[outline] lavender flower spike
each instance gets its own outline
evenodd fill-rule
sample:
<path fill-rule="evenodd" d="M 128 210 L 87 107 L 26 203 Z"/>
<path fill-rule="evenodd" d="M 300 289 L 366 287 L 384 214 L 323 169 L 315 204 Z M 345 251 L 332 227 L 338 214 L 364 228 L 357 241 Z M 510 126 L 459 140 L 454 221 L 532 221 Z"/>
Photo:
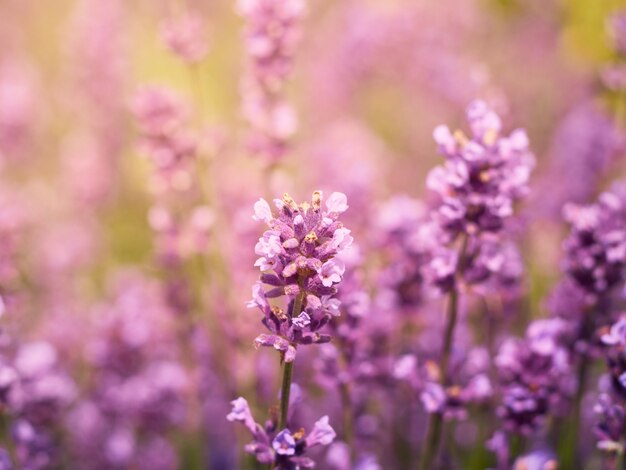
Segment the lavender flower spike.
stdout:
<path fill-rule="evenodd" d="M 337 313 L 338 302 L 334 298 L 345 271 L 344 263 L 334 258 L 351 244 L 353 240 L 348 229 L 338 220 L 340 215 L 349 208 L 345 194 L 336 192 L 331 194 L 322 209 L 322 191 L 314 191 L 310 203 L 297 204 L 289 194 L 273 201 L 277 211 L 276 216 L 267 202 L 261 199 L 255 203 L 253 220 L 264 222 L 268 227 L 255 246 L 255 252 L 259 257 L 255 264 L 262 272 L 260 279 L 252 288 L 253 299 L 248 303 L 248 307 L 257 307 L 263 314 L 262 322 L 270 332 L 258 336 L 255 340 L 255 346 L 272 347 L 281 352 L 281 360 L 284 364 L 280 414 L 278 429 L 286 428 L 290 389 L 297 346 L 330 342 L 331 336 L 320 331 Z M 282 306 L 270 304 L 269 299 L 285 297 L 286 301 Z M 263 285 L 271 286 L 269 290 L 265 291 Z M 281 450 L 287 437 L 283 436 Z"/>
<path fill-rule="evenodd" d="M 469 105 L 466 113 L 471 132 L 470 138 L 460 131 L 451 132 L 447 126 L 438 126 L 432 134 L 446 163 L 430 171 L 426 185 L 439 196 L 439 204 L 431 211 L 429 223 L 433 241 L 429 259 L 422 269 L 424 279 L 449 295 L 441 358 L 438 365 L 441 384 L 431 386 L 423 396 L 430 412 L 428 428 L 419 468 L 428 470 L 437 457 L 441 435 L 443 415 L 440 405 L 443 397 L 442 389 L 450 385 L 449 365 L 457 320 L 460 285 L 478 287 L 508 277 L 504 271 L 505 260 L 516 258 L 502 240 L 506 221 L 513 215 L 513 204 L 528 193 L 528 182 L 535 159 L 529 148 L 529 142 L 525 131 L 517 129 L 508 136 L 500 135 L 502 126 L 500 118 L 484 101 L 476 100 Z"/>
<path fill-rule="evenodd" d="M 331 300 L 337 292 L 337 285 L 341 282 L 345 269 L 344 263 L 334 257 L 353 243 L 349 230 L 344 228 L 338 218 L 348 207 L 346 196 L 341 193 L 333 193 L 326 202 L 324 211 L 322 207 L 322 193 L 316 190 L 310 203 L 297 204 L 288 194 L 274 201 L 278 213 L 275 217 L 268 203 L 261 199 L 254 204 L 254 220 L 262 221 L 270 227 L 259 240 L 255 248 L 258 258 L 255 264 L 262 272 L 259 282 L 253 286 L 252 299 L 247 306 L 259 308 L 263 314 L 263 323 L 271 334 L 260 334 L 255 341 L 255 345 L 275 348 L 282 353 L 284 361 L 291 362 L 295 359 L 296 346 L 328 342 L 331 336 L 318 332 L 335 314 L 337 308 L 329 308 L 335 305 Z M 270 304 L 268 299 L 287 297 L 286 309 Z M 264 284 L 272 287 L 266 291 L 262 288 Z"/>

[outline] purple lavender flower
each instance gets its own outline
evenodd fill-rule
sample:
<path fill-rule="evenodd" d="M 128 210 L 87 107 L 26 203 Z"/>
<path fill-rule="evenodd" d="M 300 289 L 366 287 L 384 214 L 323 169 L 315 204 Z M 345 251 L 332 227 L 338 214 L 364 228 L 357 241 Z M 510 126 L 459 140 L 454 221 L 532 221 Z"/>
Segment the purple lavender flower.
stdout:
<path fill-rule="evenodd" d="M 434 132 L 434 138 L 446 160 L 445 164 L 431 170 L 426 184 L 439 196 L 439 205 L 431 211 L 431 218 L 420 231 L 430 237 L 430 259 L 424 264 L 422 271 L 427 282 L 445 292 L 452 290 L 455 286 L 457 277 L 485 292 L 494 288 L 505 288 L 511 291 L 518 285 L 523 270 L 519 255 L 514 245 L 504 240 L 502 234 L 506 222 L 513 214 L 513 204 L 528 193 L 528 181 L 535 159 L 528 146 L 528 140 L 523 130 L 514 130 L 509 137 L 500 136 L 501 122 L 497 114 L 482 101 L 475 101 L 468 107 L 467 115 L 473 135 L 469 139 L 460 130 L 453 133 L 445 126 L 438 126 Z M 458 256 L 462 249 L 452 246 L 458 238 L 463 238 L 462 256 Z"/>
<path fill-rule="evenodd" d="M 605 328 L 600 337 L 600 341 L 604 346 L 604 354 L 606 359 L 611 381 L 613 391 L 624 400 L 626 400 L 626 317 L 622 317 L 609 328 Z"/>
<path fill-rule="evenodd" d="M 555 131 L 549 151 L 550 159 L 548 167 L 540 182 L 533 199 L 532 209 L 542 214 L 555 217 L 560 214 L 564 205 L 569 202 L 582 203 L 589 201 L 597 191 L 602 179 L 613 165 L 626 143 L 623 132 L 616 127 L 611 116 L 592 102 L 587 101 L 575 107 L 566 114 Z M 559 181 L 558 185 L 553 184 L 555 180 Z"/>
<path fill-rule="evenodd" d="M 208 41 L 206 34 L 205 26 L 200 16 L 194 12 L 189 11 L 177 17 L 166 20 L 163 25 L 162 30 L 163 39 L 170 51 L 186 62 L 192 64 L 200 62 L 206 57 L 208 50 Z"/>
<path fill-rule="evenodd" d="M 253 441 L 245 446 L 246 452 L 253 454 L 261 464 L 274 464 L 277 470 L 296 470 L 300 468 L 315 468 L 315 462 L 304 455 L 308 449 L 319 445 L 328 446 L 334 441 L 336 434 L 330 424 L 327 416 L 320 418 L 314 425 L 313 430 L 307 435 L 303 429 L 293 433 L 288 429 L 284 429 L 275 434 L 276 423 L 270 420 L 266 426 L 262 426 L 253 420 L 247 401 L 241 397 L 231 402 L 234 410 L 226 416 L 230 422 L 240 422 L 245 425 L 252 435 Z"/>
<path fill-rule="evenodd" d="M 441 197 L 441 204 L 436 213 L 436 217 L 440 224 L 449 234 L 452 239 L 459 233 L 475 234 L 481 232 L 496 232 L 502 229 L 505 220 L 512 215 L 514 203 L 527 193 L 529 176 L 535 162 L 534 155 L 530 152 L 528 138 L 523 130 L 514 130 L 508 138 L 500 136 L 501 122 L 497 114 L 482 101 L 475 101 L 467 108 L 467 116 L 472 132 L 472 137 L 468 138 L 460 131 L 453 133 L 445 126 L 436 127 L 433 136 L 446 160 L 445 164 L 432 170 L 428 176 L 427 185 Z"/>
<path fill-rule="evenodd" d="M 379 281 L 382 288 L 379 293 L 379 301 L 392 309 L 404 312 L 411 311 L 420 305 L 423 300 L 425 279 L 422 271 L 424 266 L 428 261 L 433 245 L 432 227 L 426 223 L 426 208 L 424 204 L 417 200 L 404 196 L 397 196 L 383 205 L 375 219 L 378 224 L 378 244 L 388 257 L 386 267 L 382 270 Z"/>
<path fill-rule="evenodd" d="M 597 421 L 594 427 L 594 433 L 597 440 L 597 447 L 604 453 L 615 456 L 622 454 L 624 450 L 624 433 L 626 430 L 626 411 L 623 402 L 617 401 L 608 394 L 601 394 L 598 398 L 597 402 L 594 407 L 594 411 L 597 417 Z"/>
<path fill-rule="evenodd" d="M 556 470 L 559 468 L 559 464 L 553 451 L 540 449 L 528 453 L 517 458 L 513 464 L 512 470 Z"/>
<path fill-rule="evenodd" d="M 288 139 L 295 133 L 297 121 L 295 112 L 284 96 L 285 83 L 291 73 L 293 58 L 300 35 L 300 22 L 306 8 L 304 0 L 239 0 L 237 12 L 247 20 L 245 33 L 248 70 L 242 84 L 243 112 L 252 127 L 251 146 L 254 153 L 266 159 L 268 163 L 274 163 L 284 156 Z"/>
<path fill-rule="evenodd" d="M 85 352 L 93 372 L 79 403 L 68 416 L 67 427 L 71 438 L 73 457 L 80 468 L 124 468 L 141 465 L 143 456 L 160 447 L 163 457 L 156 469 L 171 470 L 178 467 L 175 451 L 167 438 L 168 431 L 183 426 L 186 418 L 186 399 L 189 383 L 187 371 L 178 358 L 173 316 L 162 298 L 159 285 L 136 276 L 124 276 L 121 281 L 113 301 L 98 313 L 98 321 L 93 337 L 88 338 Z M 173 459 L 165 458 L 173 454 Z"/>
<path fill-rule="evenodd" d="M 288 195 L 274 201 L 279 213 L 274 217 L 268 203 L 262 199 L 256 203 L 254 219 L 265 222 L 269 228 L 259 240 L 255 248 L 258 258 L 255 264 L 263 272 L 259 282 L 253 286 L 253 298 L 247 306 L 259 308 L 264 315 L 263 322 L 271 334 L 261 334 L 255 340 L 255 345 L 273 347 L 283 353 L 286 362 L 294 361 L 297 345 L 318 344 L 330 341 L 330 336 L 319 332 L 337 312 L 334 297 L 345 270 L 344 262 L 334 257 L 352 243 L 351 231 L 345 228 L 337 218 L 348 208 L 346 197 L 341 193 L 332 193 L 322 210 L 322 192 L 314 192 L 311 204 L 305 203 L 299 205 Z M 270 304 L 269 299 L 286 296 L 288 300 L 286 311 Z M 264 290 L 263 283 L 272 287 L 268 291 Z"/>
<path fill-rule="evenodd" d="M 450 375 L 455 376 L 454 385 L 442 386 L 439 366 L 431 360 L 425 361 L 424 365 L 417 372 L 417 378 L 415 372 L 404 379 L 411 379 L 413 387 L 420 391 L 420 398 L 425 410 L 429 413 L 440 413 L 445 420 L 465 420 L 468 415 L 468 407 L 472 405 L 481 405 L 489 402 L 494 393 L 492 382 L 488 376 L 489 359 L 486 349 L 479 347 L 475 347 L 459 352 L 450 364 Z M 397 368 L 394 375 L 398 378 Z"/>
<path fill-rule="evenodd" d="M 429 386 L 430 395 L 422 393 L 422 401 L 428 405 L 430 414 L 426 443 L 421 455 L 420 470 L 427 470 L 438 452 L 442 421 L 446 414 L 450 417 L 463 418 L 465 413 L 463 406 L 462 388 L 451 383 L 452 377 L 457 378 L 450 370 L 451 357 L 458 314 L 460 287 L 464 285 L 483 288 L 482 294 L 488 293 L 487 282 L 499 287 L 511 278 L 514 285 L 520 277 L 521 264 L 514 248 L 507 247 L 503 235 L 506 221 L 513 215 L 513 204 L 528 193 L 528 182 L 535 160 L 529 149 L 528 139 L 524 130 L 514 130 L 509 137 L 500 136 L 501 119 L 484 101 L 475 101 L 468 106 L 467 115 L 472 133 L 471 139 L 458 130 L 454 135 L 446 125 L 435 128 L 433 136 L 446 160 L 445 164 L 432 170 L 428 175 L 427 186 L 439 196 L 439 203 L 430 213 L 432 244 L 430 258 L 423 268 L 424 276 L 430 284 L 449 294 L 446 324 L 443 331 L 443 347 L 436 374 Z M 479 397 L 486 388 L 487 380 L 476 384 Z"/>
<path fill-rule="evenodd" d="M 626 206 L 622 200 L 611 192 L 605 192 L 599 198 L 597 203 L 584 206 L 569 204 L 564 207 L 564 217 L 572 226 L 571 232 L 563 245 L 565 252 L 564 271 L 585 291 L 595 300 L 609 291 L 624 280 L 624 270 L 626 266 Z"/>
<path fill-rule="evenodd" d="M 530 324 L 525 339 L 510 339 L 503 343 L 495 360 L 501 385 L 502 399 L 498 412 L 506 431 L 523 435 L 530 435 L 538 429 L 549 414 L 556 411 L 572 393 L 569 376 L 571 372 L 568 352 L 561 344 L 560 335 L 563 330 L 564 321 L 557 319 L 538 320 Z"/>

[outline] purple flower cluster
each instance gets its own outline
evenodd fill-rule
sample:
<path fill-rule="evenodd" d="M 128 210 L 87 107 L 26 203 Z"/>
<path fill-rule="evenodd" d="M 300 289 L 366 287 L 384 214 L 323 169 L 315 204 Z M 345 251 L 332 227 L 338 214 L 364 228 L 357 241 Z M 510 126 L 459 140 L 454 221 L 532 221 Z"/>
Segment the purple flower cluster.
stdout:
<path fill-rule="evenodd" d="M 194 64 L 202 61 L 206 56 L 208 52 L 208 39 L 206 35 L 206 28 L 200 16 L 195 12 L 188 11 L 176 17 L 165 20 L 162 29 L 162 33 L 164 41 L 170 51 L 184 61 L 190 64 Z"/>
<path fill-rule="evenodd" d="M 494 393 L 494 387 L 488 375 L 489 360 L 487 350 L 477 347 L 467 351 L 464 360 L 453 361 L 450 368 L 450 373 L 455 379 L 454 385 L 444 386 L 441 383 L 440 371 L 437 365 L 430 361 L 425 362 L 421 375 L 420 398 L 425 410 L 429 413 L 440 413 L 447 420 L 465 420 L 468 416 L 468 406 L 484 404 L 489 402 Z"/>
<path fill-rule="evenodd" d="M 132 109 L 140 128 L 141 134 L 140 150 L 150 158 L 155 170 L 152 185 L 156 194 L 188 190 L 193 181 L 191 174 L 193 161 L 197 152 L 197 142 L 195 136 L 190 132 L 188 125 L 191 111 L 188 104 L 176 93 L 168 88 L 151 86 L 141 89 L 137 94 L 132 105 Z"/>
<path fill-rule="evenodd" d="M 600 393 L 593 408 L 596 415 L 596 422 L 594 428 L 594 434 L 597 440 L 597 447 L 605 456 L 606 468 L 612 469 L 616 467 L 618 457 L 623 454 L 625 445 L 624 436 L 626 429 L 626 317 L 622 317 L 612 325 L 601 330 L 600 338 L 608 370 L 608 386 L 602 387 L 601 380 Z"/>
<path fill-rule="evenodd" d="M 499 376 L 502 399 L 498 412 L 505 431 L 516 434 L 529 435 L 537 431 L 549 414 L 557 413 L 572 393 L 571 372 L 568 350 L 561 345 L 561 336 L 564 330 L 564 321 L 557 319 L 537 320 L 530 324 L 524 339 L 508 339 L 502 345 L 495 360 Z"/>
<path fill-rule="evenodd" d="M 11 388 L 9 394 L 9 404 L 13 418 L 12 427 L 12 437 L 15 443 L 17 461 L 23 468 L 34 469 L 50 468 L 59 463 L 58 435 L 60 419 L 76 397 L 75 383 L 62 369 L 56 349 L 49 342 L 39 341 L 20 345 L 14 360 L 15 370 L 19 378 Z"/>
<path fill-rule="evenodd" d="M 601 394 L 598 398 L 594 408 L 597 420 L 594 429 L 594 434 L 597 440 L 597 448 L 610 456 L 616 457 L 624 453 L 624 434 L 626 431 L 626 409 L 623 402 L 612 397 L 611 394 Z"/>
<path fill-rule="evenodd" d="M 428 175 L 427 186 L 439 196 L 440 204 L 431 211 L 430 246 L 431 259 L 424 267 L 424 275 L 430 283 L 445 291 L 454 288 L 457 274 L 462 275 L 468 284 L 478 285 L 493 281 L 496 286 L 516 283 L 522 272 L 521 261 L 516 249 L 512 244 L 504 242 L 501 236 L 505 223 L 513 214 L 513 204 L 528 192 L 528 180 L 534 164 L 534 155 L 529 151 L 526 133 L 522 130 L 514 130 L 509 137 L 500 136 L 501 121 L 498 115 L 482 101 L 475 101 L 468 107 L 467 116 L 473 136 L 469 139 L 460 131 L 453 133 L 445 126 L 438 126 L 434 132 L 434 138 L 446 160 L 445 165 L 434 168 Z M 447 247 L 460 237 L 465 240 L 461 249 Z"/>
<path fill-rule="evenodd" d="M 275 217 L 268 203 L 262 199 L 255 204 L 255 220 L 266 222 L 269 228 L 258 241 L 254 251 L 260 256 L 255 263 L 263 273 L 252 289 L 253 299 L 247 304 L 251 308 L 259 308 L 263 314 L 263 323 L 271 334 L 261 334 L 255 340 L 255 345 L 273 347 L 283 353 L 285 362 L 292 362 L 295 358 L 297 344 L 318 344 L 330 341 L 330 336 L 318 332 L 334 316 L 339 314 L 339 303 L 335 296 L 337 290 L 336 285 L 341 281 L 345 271 L 345 264 L 335 256 L 349 246 L 353 240 L 349 230 L 337 219 L 348 208 L 346 196 L 341 193 L 331 193 L 322 210 L 322 193 L 318 191 L 313 194 L 311 203 L 298 204 L 286 193 L 282 199 L 273 200 L 278 212 Z M 269 299 L 286 296 L 288 300 L 286 309 L 270 304 Z M 267 292 L 263 287 L 264 283 L 272 287 Z"/>
<path fill-rule="evenodd" d="M 472 137 L 467 137 L 460 131 L 452 133 L 447 126 L 438 126 L 434 132 L 434 138 L 446 160 L 444 165 L 431 170 L 427 179 L 427 186 L 441 197 L 441 204 L 435 212 L 436 219 L 451 239 L 460 233 L 472 235 L 485 232 L 498 232 L 503 228 L 505 220 L 513 214 L 513 204 L 528 192 L 528 182 L 535 160 L 529 149 L 529 142 L 525 132 L 519 129 L 514 131 L 507 137 L 500 136 L 502 124 L 498 115 L 483 101 L 475 101 L 467 108 L 467 117 L 472 133 Z"/>
<path fill-rule="evenodd" d="M 583 203 L 589 201 L 596 192 L 600 181 L 612 167 L 623 150 L 626 143 L 623 132 L 616 127 L 610 114 L 592 102 L 584 102 L 568 112 L 557 127 L 551 142 L 549 166 L 533 196 L 533 209 L 547 216 L 556 217 L 561 214 L 563 206 L 567 203 Z M 556 178 L 563 184 L 553 185 Z"/>
<path fill-rule="evenodd" d="M 243 114 L 252 127 L 251 150 L 269 163 L 274 163 L 281 160 L 285 154 L 287 141 L 296 132 L 297 122 L 295 111 L 285 98 L 285 83 L 291 73 L 294 54 L 301 34 L 300 22 L 306 11 L 305 0 L 238 0 L 238 13 L 246 19 L 245 40 L 248 70 L 242 81 Z"/>
<path fill-rule="evenodd" d="M 433 240 L 430 227 L 426 222 L 426 208 L 422 202 L 405 196 L 398 196 L 384 204 L 377 217 L 379 231 L 377 245 L 384 249 L 386 256 L 386 268 L 381 272 L 380 279 L 381 288 L 378 301 L 391 310 L 411 311 L 420 306 L 423 300 L 425 280 L 423 270 L 429 259 Z"/>
<path fill-rule="evenodd" d="M 143 466 L 150 462 L 149 468 L 164 470 L 177 468 L 178 464 L 175 450 L 166 435 L 170 430 L 183 424 L 186 416 L 186 395 L 189 379 L 186 369 L 180 364 L 171 326 L 173 317 L 159 297 L 155 285 L 138 278 L 124 278 L 113 303 L 100 313 L 95 335 L 88 344 L 87 354 L 93 371 L 89 386 L 81 400 L 69 416 L 67 423 L 74 449 L 74 457 L 79 468 L 95 469 Z"/>
<path fill-rule="evenodd" d="M 176 313 L 183 314 L 190 310 L 191 294 L 181 271 L 184 262 L 195 255 L 203 254 L 207 251 L 210 233 L 215 221 L 215 213 L 207 204 L 200 202 L 200 177 L 198 168 L 199 140 L 196 134 L 189 129 L 190 107 L 181 97 L 168 88 L 150 87 L 140 91 L 135 98 L 133 109 L 141 131 L 141 148 L 152 164 L 151 185 L 154 201 L 148 213 L 148 222 L 154 234 L 156 256 L 163 268 L 169 271 L 166 288 L 172 305 Z"/>
<path fill-rule="evenodd" d="M 336 434 L 330 424 L 327 416 L 320 418 L 314 425 L 312 430 L 308 434 L 302 429 L 292 433 L 288 428 L 277 432 L 275 421 L 269 420 L 264 427 L 256 422 L 253 417 L 247 402 L 244 398 L 241 397 L 231 402 L 233 409 L 226 418 L 232 422 L 241 422 L 249 430 L 253 437 L 253 441 L 245 446 L 245 451 L 256 456 L 257 461 L 263 464 L 273 464 L 273 468 L 280 470 L 295 470 L 305 468 L 315 468 L 315 462 L 304 455 L 307 450 L 319 445 L 327 446 L 332 443 L 335 438 Z"/>
<path fill-rule="evenodd" d="M 613 288 L 623 282 L 626 263 L 626 205 L 617 195 L 610 192 L 605 192 L 599 198 L 597 203 L 588 205 L 579 205 L 569 204 L 564 207 L 564 217 L 571 225 L 571 233 L 564 242 L 563 246 L 565 253 L 564 270 L 590 298 L 591 303 L 594 303 Z"/>

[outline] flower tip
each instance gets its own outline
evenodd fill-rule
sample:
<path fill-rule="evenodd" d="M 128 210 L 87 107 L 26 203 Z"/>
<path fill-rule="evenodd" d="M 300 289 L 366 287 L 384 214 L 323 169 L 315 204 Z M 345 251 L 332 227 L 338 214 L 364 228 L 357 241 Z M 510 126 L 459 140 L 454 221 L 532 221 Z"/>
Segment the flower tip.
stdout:
<path fill-rule="evenodd" d="M 346 211 L 349 207 L 347 203 L 347 197 L 344 193 L 338 192 L 333 192 L 330 196 L 326 201 L 326 207 L 329 213 L 333 213 L 340 214 Z"/>

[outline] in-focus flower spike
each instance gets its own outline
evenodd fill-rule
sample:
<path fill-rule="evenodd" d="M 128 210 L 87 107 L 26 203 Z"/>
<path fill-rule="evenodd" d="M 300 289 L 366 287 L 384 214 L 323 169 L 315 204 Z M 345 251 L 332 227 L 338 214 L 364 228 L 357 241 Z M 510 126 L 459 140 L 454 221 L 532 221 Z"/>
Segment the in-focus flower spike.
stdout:
<path fill-rule="evenodd" d="M 288 194 L 274 201 L 278 213 L 273 215 L 269 203 L 261 199 L 254 204 L 254 219 L 266 223 L 269 228 L 258 241 L 254 251 L 260 256 L 254 264 L 263 272 L 260 279 L 253 287 L 253 298 L 247 306 L 260 308 L 264 316 L 263 323 L 271 333 L 258 335 L 254 345 L 272 347 L 284 353 L 284 360 L 290 362 L 294 359 L 297 345 L 302 344 L 324 343 L 330 341 L 330 336 L 318 332 L 337 312 L 335 294 L 345 272 L 345 264 L 335 257 L 352 244 L 352 236 L 339 220 L 339 215 L 348 208 L 346 195 L 334 192 L 322 206 L 323 195 L 320 191 L 315 191 L 310 203 L 297 204 Z M 284 308 L 269 304 L 269 299 L 284 296 L 288 299 Z M 270 286 L 270 290 L 264 291 L 263 284 Z"/>

